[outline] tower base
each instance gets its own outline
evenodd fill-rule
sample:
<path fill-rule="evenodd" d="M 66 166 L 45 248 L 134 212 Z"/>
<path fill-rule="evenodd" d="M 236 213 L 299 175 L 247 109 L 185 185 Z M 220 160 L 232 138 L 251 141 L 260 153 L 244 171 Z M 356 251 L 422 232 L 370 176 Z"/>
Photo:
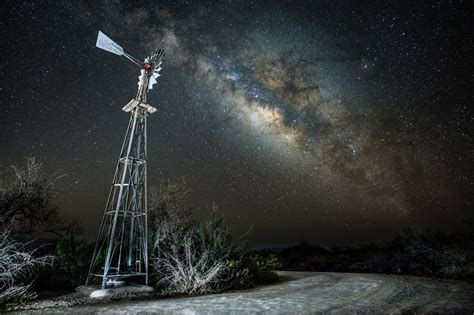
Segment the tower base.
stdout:
<path fill-rule="evenodd" d="M 94 299 L 115 299 L 130 298 L 140 296 L 144 296 L 144 297 L 153 295 L 154 291 L 153 287 L 145 285 L 131 283 L 127 285 L 102 289 L 100 285 L 88 285 L 80 286 L 76 288 L 76 292 L 77 292 Z"/>

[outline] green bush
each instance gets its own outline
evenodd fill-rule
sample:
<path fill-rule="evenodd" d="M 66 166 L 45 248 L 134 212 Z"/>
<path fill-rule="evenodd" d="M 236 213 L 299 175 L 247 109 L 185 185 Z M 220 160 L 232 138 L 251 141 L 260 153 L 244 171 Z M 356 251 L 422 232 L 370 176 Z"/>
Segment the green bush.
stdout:
<path fill-rule="evenodd" d="M 230 289 L 232 290 L 239 289 L 245 289 L 253 287 L 256 285 L 256 280 L 254 277 L 253 267 L 245 256 L 233 259 L 228 259 L 225 261 L 226 271 L 225 277 L 223 277 L 223 281 L 220 282 L 217 291 L 222 291 Z"/>
<path fill-rule="evenodd" d="M 253 254 L 250 258 L 252 264 L 254 265 L 256 284 L 266 284 L 274 282 L 278 280 L 278 276 L 273 271 L 277 270 L 281 268 L 281 264 L 278 258 L 274 255 L 263 256 L 258 254 Z"/>
<path fill-rule="evenodd" d="M 86 276 L 93 250 L 94 245 L 83 240 L 78 240 L 72 235 L 68 237 L 62 238 L 57 242 L 55 252 L 54 254 L 56 258 L 53 266 L 65 274 L 69 282 L 72 287 L 83 284 Z"/>
<path fill-rule="evenodd" d="M 266 256 L 255 253 L 244 253 L 238 258 L 226 260 L 226 275 L 221 283 L 221 286 L 226 289 L 244 289 L 251 288 L 257 285 L 275 282 L 278 278 L 277 274 L 273 272 L 281 267 L 281 265 L 278 259 L 275 255 L 270 255 Z"/>

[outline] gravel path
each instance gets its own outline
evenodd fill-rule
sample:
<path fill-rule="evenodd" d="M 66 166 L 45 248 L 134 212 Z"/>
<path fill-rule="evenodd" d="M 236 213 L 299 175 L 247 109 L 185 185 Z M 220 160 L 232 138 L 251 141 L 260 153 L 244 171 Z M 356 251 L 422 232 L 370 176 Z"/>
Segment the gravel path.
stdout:
<path fill-rule="evenodd" d="M 281 276 L 287 280 L 280 283 L 251 290 L 196 297 L 141 301 L 132 301 L 109 304 L 86 305 L 71 307 L 63 307 L 23 312 L 30 314 L 56 314 L 60 313 L 75 314 L 146 314 L 150 313 L 183 314 L 252 314 L 256 313 L 273 314 L 302 314 L 325 313 L 341 314 L 368 313 L 411 313 L 474 314 L 474 284 L 458 281 L 443 280 L 415 277 L 389 275 L 299 272 L 280 272 Z"/>

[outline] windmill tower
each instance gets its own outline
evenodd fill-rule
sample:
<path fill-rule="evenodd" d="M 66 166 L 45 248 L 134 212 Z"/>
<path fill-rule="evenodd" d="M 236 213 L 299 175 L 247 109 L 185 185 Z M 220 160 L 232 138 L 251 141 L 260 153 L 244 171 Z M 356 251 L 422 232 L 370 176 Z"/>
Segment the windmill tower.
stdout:
<path fill-rule="evenodd" d="M 124 52 L 123 48 L 99 31 L 96 46 L 110 52 L 128 59 L 142 69 L 139 78 L 137 96 L 121 109 L 131 115 L 105 209 L 89 271 L 86 281 L 86 285 L 99 279 L 103 288 L 124 283 L 127 279 L 143 278 L 146 285 L 148 282 L 147 194 L 147 144 L 146 121 L 147 116 L 154 113 L 157 109 L 147 104 L 147 92 L 153 88 L 162 66 L 164 54 L 161 49 L 156 51 L 142 62 Z"/>

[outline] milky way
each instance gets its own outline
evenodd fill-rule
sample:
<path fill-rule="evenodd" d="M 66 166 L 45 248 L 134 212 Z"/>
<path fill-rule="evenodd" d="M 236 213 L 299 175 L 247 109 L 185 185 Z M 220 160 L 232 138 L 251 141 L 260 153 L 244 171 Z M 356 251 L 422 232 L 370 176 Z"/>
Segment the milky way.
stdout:
<path fill-rule="evenodd" d="M 241 35 L 235 38 L 237 48 L 227 55 L 225 51 L 221 53 L 212 40 L 206 40 L 201 52 L 191 52 L 189 39 L 180 37 L 176 33 L 178 21 L 172 20 L 164 33 L 158 32 L 156 39 L 158 43 L 163 43 L 178 60 L 178 66 L 185 67 L 196 81 L 203 81 L 211 89 L 215 88 L 213 104 L 221 116 L 237 120 L 241 129 L 250 129 L 258 140 L 267 144 L 272 153 L 299 163 L 298 171 L 312 175 L 315 184 L 346 185 L 351 192 L 348 202 L 366 197 L 371 204 L 403 214 L 413 211 L 422 204 L 426 206 L 427 198 L 433 198 L 423 181 L 419 179 L 420 166 L 412 157 L 429 161 L 434 152 L 428 148 L 420 149 L 418 144 L 403 129 L 409 127 L 410 122 L 395 116 L 398 111 L 389 109 L 387 113 L 368 113 L 372 104 L 358 104 L 367 108 L 360 110 L 352 110 L 330 93 L 325 93 L 318 80 L 317 66 L 319 61 L 307 60 L 298 55 L 297 49 L 277 51 L 259 43 L 252 35 Z M 196 18 L 193 23 L 185 22 L 186 32 L 198 32 L 200 19 Z M 144 11 L 139 14 L 147 20 L 148 14 Z M 421 193 L 421 200 L 414 200 Z M 322 42 L 317 44 L 323 46 L 327 44 Z"/>
<path fill-rule="evenodd" d="M 20 27 L 20 18 L 11 18 L 10 25 L 22 34 L 8 39 L 24 58 L 31 59 L 30 53 L 45 41 L 50 45 L 39 54 L 47 61 L 36 68 L 46 79 L 32 82 L 32 98 L 21 97 L 19 86 L 9 85 L 2 100 L 13 99 L 6 113 L 11 115 L 22 104 L 38 103 L 38 107 L 27 105 L 30 119 L 16 118 L 5 122 L 9 131 L 1 140 L 14 150 L 1 158 L 5 164 L 32 154 L 54 162 L 70 174 L 62 198 L 71 216 L 89 215 L 84 221 L 87 232 L 96 229 L 107 185 L 127 118 L 119 109 L 134 93 L 136 70 L 113 56 L 93 48 L 94 37 L 99 29 L 123 45 L 128 52 L 139 57 L 159 46 L 168 54 L 162 77 L 150 95 L 150 102 L 159 109 L 150 119 L 150 184 L 156 183 L 159 178 L 185 178 L 193 192 L 192 201 L 200 206 L 216 201 L 237 235 L 254 226 L 252 241 L 257 244 L 280 244 L 306 239 L 323 242 L 347 242 L 385 238 L 406 227 L 459 229 L 470 215 L 472 196 L 472 150 L 470 102 L 473 96 L 466 87 L 468 46 L 461 44 L 468 32 L 467 14 L 461 6 L 420 4 L 412 7 L 393 7 L 319 4 L 313 5 L 221 3 L 217 4 L 183 4 L 129 4 L 125 3 L 41 5 L 25 4 L 16 9 L 20 16 L 35 16 L 30 22 Z M 62 137 L 72 139 L 66 142 L 58 138 L 53 126 L 60 126 Z M 46 130 L 50 137 L 41 137 L 30 130 Z M 58 22 L 52 11 L 60 11 L 66 18 Z M 44 87 L 57 93 L 48 98 Z M 71 66 L 68 59 L 73 52 L 77 53 Z M 17 41 L 21 36 L 31 47 Z M 8 78 L 18 73 L 11 69 Z"/>

